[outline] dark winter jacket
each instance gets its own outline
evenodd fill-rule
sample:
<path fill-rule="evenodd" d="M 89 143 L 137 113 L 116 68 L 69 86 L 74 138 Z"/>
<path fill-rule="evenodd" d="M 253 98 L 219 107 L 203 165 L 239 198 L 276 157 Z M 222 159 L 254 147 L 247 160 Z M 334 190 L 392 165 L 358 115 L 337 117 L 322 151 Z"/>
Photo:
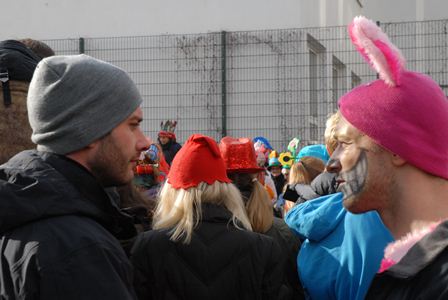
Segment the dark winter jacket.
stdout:
<path fill-rule="evenodd" d="M 284 186 L 287 182 L 283 174 L 277 175 L 279 176 L 273 176 L 271 173 L 271 177 L 274 182 L 274 183 L 276 190 L 277 196 L 283 193 L 283 188 Z"/>
<path fill-rule="evenodd" d="M 131 259 L 136 270 L 136 289 L 139 299 L 180 299 L 191 300 L 248 299 L 252 300 L 261 299 L 276 299 L 278 295 L 282 273 L 281 266 L 278 262 L 281 258 L 279 246 L 271 237 L 235 228 L 231 222 L 231 213 L 221 206 L 207 204 L 202 206 L 202 220 L 194 230 L 190 244 L 186 245 L 181 242 L 174 242 L 169 239 L 169 230 L 155 230 L 143 233 L 136 241 Z"/>
<path fill-rule="evenodd" d="M 163 154 L 166 162 L 170 165 L 171 165 L 172 161 L 177 153 L 181 148 L 181 145 L 174 140 L 170 139 L 170 140 L 168 143 L 164 144 L 162 144 L 159 142 L 162 148 Z"/>
<path fill-rule="evenodd" d="M 126 239 L 135 234 L 135 229 L 128 216 L 120 213 L 116 206 L 90 173 L 80 165 L 67 158 L 53 154 L 33 150 L 21 152 L 0 168 L 0 289 L 0 299 L 135 299 L 132 284 L 132 271 L 130 263 L 116 238 Z"/>
<path fill-rule="evenodd" d="M 284 274 L 284 278 L 281 291 L 279 294 L 281 299 L 296 299 L 294 300 L 304 299 L 303 291 L 299 280 L 296 261 L 301 244 L 300 240 L 290 229 L 283 219 L 274 217 L 273 225 L 265 234 L 273 238 L 280 246 L 282 252 L 284 267 L 283 266 Z"/>
<path fill-rule="evenodd" d="M 435 227 L 434 231 L 425 236 L 413 246 L 399 262 L 383 272 L 376 275 L 369 289 L 366 299 L 432 299 L 448 299 L 448 220 Z"/>

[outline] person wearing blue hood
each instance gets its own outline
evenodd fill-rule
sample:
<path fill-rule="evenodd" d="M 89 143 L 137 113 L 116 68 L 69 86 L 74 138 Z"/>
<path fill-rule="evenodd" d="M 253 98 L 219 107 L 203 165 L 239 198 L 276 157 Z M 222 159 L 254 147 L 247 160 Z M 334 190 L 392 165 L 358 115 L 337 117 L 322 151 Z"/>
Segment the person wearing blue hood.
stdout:
<path fill-rule="evenodd" d="M 363 214 L 352 214 L 343 208 L 343 193 L 336 193 L 311 200 L 296 206 L 291 209 L 285 217 L 285 221 L 295 234 L 299 236 L 303 241 L 297 260 L 299 276 L 307 298 L 312 299 L 364 299 L 370 284 L 379 269 L 386 245 L 394 240 L 391 234 L 382 222 L 377 212 L 370 212 Z"/>

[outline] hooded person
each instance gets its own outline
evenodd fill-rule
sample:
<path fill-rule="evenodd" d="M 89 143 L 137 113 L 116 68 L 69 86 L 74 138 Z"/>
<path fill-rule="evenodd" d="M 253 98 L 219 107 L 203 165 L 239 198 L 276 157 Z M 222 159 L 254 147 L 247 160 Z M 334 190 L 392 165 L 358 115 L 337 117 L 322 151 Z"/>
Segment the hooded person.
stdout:
<path fill-rule="evenodd" d="M 23 150 L 34 148 L 35 146 L 31 140 L 32 131 L 28 121 L 26 100 L 30 81 L 37 65 L 42 58 L 54 55 L 53 50 L 42 42 L 30 39 L 22 40 L 6 40 L 0 42 L 0 115 L 0 164 L 4 163 L 10 159 L 13 155 Z"/>
<path fill-rule="evenodd" d="M 226 168 L 217 144 L 212 138 L 194 133 L 186 142 L 173 161 L 167 181 L 161 191 L 160 198 L 153 217 L 153 231 L 143 233 L 136 242 L 132 252 L 132 260 L 135 270 L 135 286 L 138 296 L 142 299 L 274 299 L 278 293 L 281 281 L 281 266 L 277 262 L 280 252 L 279 246 L 272 238 L 252 232 L 252 227 L 246 213 L 241 195 L 226 174 Z"/>
<path fill-rule="evenodd" d="M 384 249 L 388 243 L 393 242 L 393 237 L 384 225 L 376 212 L 370 212 L 365 214 L 357 215 L 346 211 L 343 206 L 343 196 L 340 192 L 310 200 L 295 206 L 285 215 L 285 221 L 291 229 L 303 242 L 297 258 L 298 272 L 306 297 L 310 299 L 344 299 L 363 300 L 372 280 L 380 265 Z"/>
<path fill-rule="evenodd" d="M 120 212 L 117 195 L 108 188 L 129 183 L 133 177 L 133 172 L 139 153 L 149 146 L 139 126 L 142 119 L 141 103 L 142 99 L 135 84 L 124 70 L 110 64 L 85 55 L 54 56 L 43 59 L 37 66 L 30 84 L 27 102 L 28 115 L 32 131 L 31 139 L 37 145 L 37 149 L 20 152 L 0 167 L 0 252 L 0 299 L 135 299 L 132 283 L 132 267 L 118 240 L 127 240 L 137 235 L 131 216 Z"/>
<path fill-rule="evenodd" d="M 438 84 L 429 76 L 406 69 L 404 57 L 375 23 L 363 17 L 356 17 L 349 27 L 349 33 L 353 43 L 379 75 L 379 79 L 356 87 L 340 98 L 338 104 L 341 117 L 336 128 L 338 144 L 326 169 L 337 174 L 338 190 L 344 193 L 343 206 L 352 213 L 363 213 L 376 210 L 397 241 L 387 247 L 381 268 L 371 284 L 366 299 L 444 299 L 448 297 L 448 209 L 448 144 L 446 140 L 448 133 L 448 101 L 445 94 Z"/>
<path fill-rule="evenodd" d="M 268 194 L 264 187 L 258 180 L 258 173 L 264 171 L 264 168 L 258 166 L 256 159 L 255 151 L 250 138 L 235 138 L 227 136 L 220 140 L 219 147 L 227 169 L 227 175 L 241 192 L 249 220 L 252 226 L 253 231 L 264 234 L 271 237 L 281 246 L 282 252 L 282 259 L 277 263 L 282 264 L 284 261 L 282 288 L 278 299 L 300 299 L 303 295 L 298 278 L 296 265 L 295 261 L 297 256 L 300 245 L 300 241 L 292 232 L 283 220 L 273 216 L 272 203 Z"/>

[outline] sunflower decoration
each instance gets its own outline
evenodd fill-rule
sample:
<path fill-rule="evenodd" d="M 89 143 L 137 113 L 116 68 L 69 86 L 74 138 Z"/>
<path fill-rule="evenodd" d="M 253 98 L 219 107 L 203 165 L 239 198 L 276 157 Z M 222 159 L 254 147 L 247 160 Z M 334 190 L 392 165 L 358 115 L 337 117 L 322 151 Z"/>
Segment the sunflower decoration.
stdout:
<path fill-rule="evenodd" d="M 289 152 L 282 152 L 279 156 L 279 160 L 283 167 L 290 168 L 294 162 L 294 158 L 292 154 Z"/>

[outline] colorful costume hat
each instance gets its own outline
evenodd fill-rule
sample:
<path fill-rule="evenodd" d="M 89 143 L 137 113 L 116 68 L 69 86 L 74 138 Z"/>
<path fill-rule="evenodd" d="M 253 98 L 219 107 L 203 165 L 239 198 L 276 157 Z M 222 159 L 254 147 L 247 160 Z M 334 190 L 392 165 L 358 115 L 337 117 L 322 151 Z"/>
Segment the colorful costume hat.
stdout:
<path fill-rule="evenodd" d="M 302 148 L 299 152 L 296 158 L 296 163 L 298 160 L 299 162 L 302 157 L 309 156 L 314 157 L 320 159 L 326 164 L 328 161 L 330 157 L 327 150 L 325 145 L 321 144 L 317 144 L 319 145 L 309 145 Z"/>
<path fill-rule="evenodd" d="M 282 152 L 279 157 L 279 160 L 283 167 L 284 168 L 288 169 L 291 168 L 292 164 L 294 163 L 294 159 L 293 155 L 289 152 Z"/>
<path fill-rule="evenodd" d="M 349 34 L 356 48 L 379 74 L 380 79 L 357 87 L 341 97 L 338 103 L 341 114 L 346 120 L 381 146 L 398 155 L 414 166 L 431 174 L 448 179 L 448 145 L 447 141 L 448 133 L 448 101 L 444 93 L 437 83 L 426 75 L 405 70 L 405 60 L 399 50 L 390 42 L 388 38 L 375 23 L 363 17 L 356 17 L 349 27 Z"/>
<path fill-rule="evenodd" d="M 295 157 L 297 155 L 298 151 L 299 144 L 300 142 L 300 138 L 298 137 L 294 137 L 289 143 L 287 148 L 290 153 L 291 151 L 292 156 Z"/>
<path fill-rule="evenodd" d="M 278 167 L 282 166 L 282 165 L 277 157 L 271 157 L 269 160 L 268 164 L 268 168 L 275 167 L 273 166 L 278 166 Z"/>
<path fill-rule="evenodd" d="M 225 163 L 226 164 L 227 172 L 234 173 L 254 173 L 259 172 L 265 170 L 257 165 L 257 164 L 255 151 L 252 142 L 249 138 L 240 138 L 224 137 L 221 141 L 219 145 L 220 150 Z"/>
<path fill-rule="evenodd" d="M 259 144 L 264 145 L 264 147 L 268 150 L 273 150 L 273 147 L 272 147 L 267 139 L 263 137 L 259 136 L 253 139 L 254 144 L 258 143 Z"/>
<path fill-rule="evenodd" d="M 158 136 L 164 136 L 174 140 L 176 139 L 176 137 L 174 133 L 177 123 L 177 121 L 173 121 L 167 120 L 165 123 L 161 122 L 161 131 L 159 131 Z"/>
<path fill-rule="evenodd" d="M 191 187 L 196 187 L 200 182 L 204 182 L 210 185 L 217 181 L 230 183 L 231 181 L 227 176 L 225 164 L 217 144 L 215 140 L 207 136 L 195 134 L 190 137 L 176 155 L 172 163 L 168 177 L 168 181 L 175 189 L 187 189 Z"/>

